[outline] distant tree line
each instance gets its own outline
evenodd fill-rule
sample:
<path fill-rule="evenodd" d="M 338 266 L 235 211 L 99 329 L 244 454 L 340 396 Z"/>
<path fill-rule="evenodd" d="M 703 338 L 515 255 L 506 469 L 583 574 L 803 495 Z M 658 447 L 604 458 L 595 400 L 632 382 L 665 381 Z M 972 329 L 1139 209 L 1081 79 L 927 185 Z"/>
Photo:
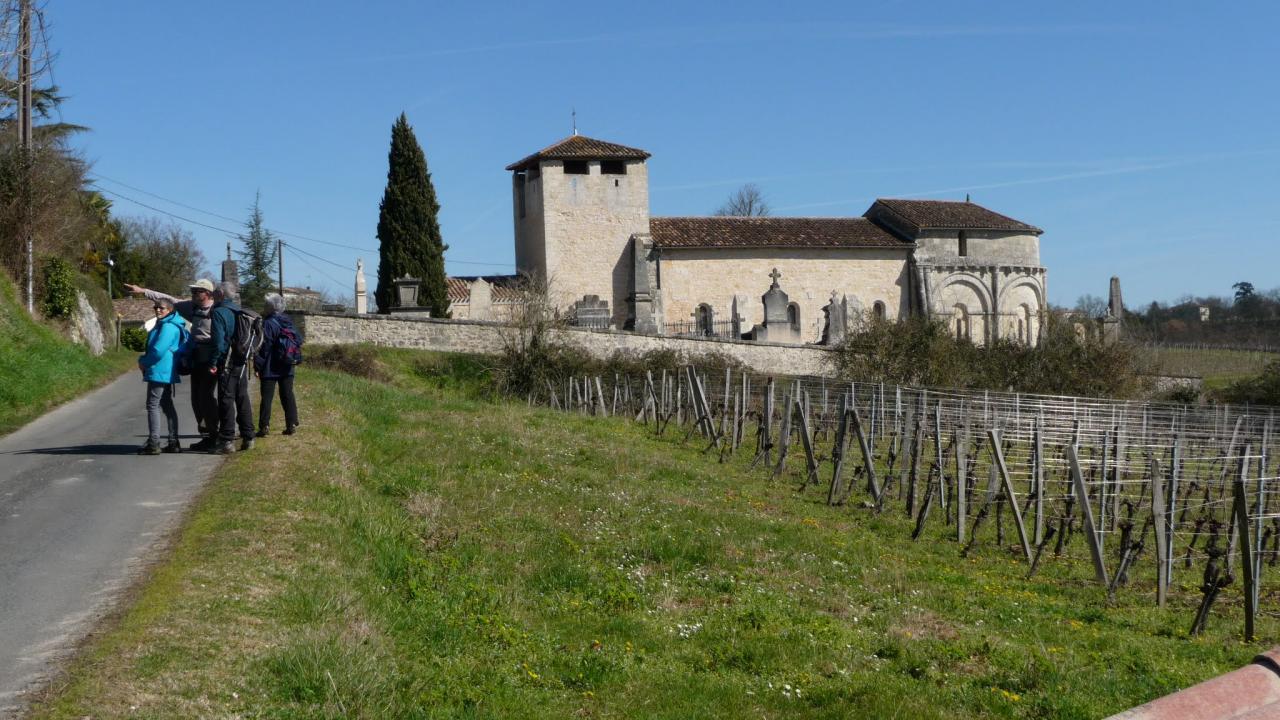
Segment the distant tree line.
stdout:
<path fill-rule="evenodd" d="M 1234 283 L 1232 296 L 1185 296 L 1171 304 L 1152 302 L 1144 310 L 1125 312 L 1126 331 L 1131 338 L 1142 341 L 1177 344 L 1189 343 L 1227 346 L 1280 347 L 1280 287 L 1260 293 L 1250 281 Z M 1079 311 L 1087 301 L 1087 295 L 1076 305 Z"/>

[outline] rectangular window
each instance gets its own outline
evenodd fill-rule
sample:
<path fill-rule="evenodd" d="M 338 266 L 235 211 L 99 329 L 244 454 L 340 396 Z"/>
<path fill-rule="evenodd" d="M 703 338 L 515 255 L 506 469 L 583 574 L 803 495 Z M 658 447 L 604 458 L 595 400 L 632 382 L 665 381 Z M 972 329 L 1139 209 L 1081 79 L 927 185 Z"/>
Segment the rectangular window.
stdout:
<path fill-rule="evenodd" d="M 958 257 L 964 257 L 968 256 L 967 235 L 965 231 L 960 231 L 958 237 Z"/>
<path fill-rule="evenodd" d="M 627 174 L 627 170 L 625 161 L 617 160 L 606 160 L 601 162 L 601 170 L 602 174 L 611 175 L 623 175 Z"/>
<path fill-rule="evenodd" d="M 588 162 L 584 160 L 566 160 L 564 163 L 564 173 L 568 174 L 585 175 L 589 174 L 589 169 Z"/>

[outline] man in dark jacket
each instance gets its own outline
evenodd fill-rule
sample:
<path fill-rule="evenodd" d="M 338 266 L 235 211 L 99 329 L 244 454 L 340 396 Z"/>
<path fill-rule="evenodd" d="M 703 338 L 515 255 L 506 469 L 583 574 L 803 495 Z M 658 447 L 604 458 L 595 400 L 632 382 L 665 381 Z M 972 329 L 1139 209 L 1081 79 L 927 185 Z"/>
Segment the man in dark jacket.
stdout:
<path fill-rule="evenodd" d="M 284 435 L 293 435 L 299 423 L 293 385 L 296 364 L 281 353 L 281 337 L 284 332 L 298 336 L 289 316 L 285 314 L 285 299 L 278 294 L 273 293 L 266 296 L 263 314 L 263 342 L 255 359 L 255 369 L 260 379 L 260 406 L 257 436 L 262 437 L 268 434 L 275 392 L 278 385 L 285 414 L 285 426 Z"/>
<path fill-rule="evenodd" d="M 251 402 L 248 389 L 249 377 L 248 358 L 238 358 L 233 347 L 237 318 L 242 309 L 235 303 L 236 289 L 233 283 L 223 282 L 218 285 L 214 294 L 216 304 L 212 314 L 212 340 L 213 348 L 212 367 L 206 371 L 216 376 L 218 381 L 218 396 L 219 422 L 218 443 L 213 451 L 220 454 L 229 454 L 235 452 L 234 442 L 238 425 L 241 439 L 240 451 L 248 450 L 253 447 L 254 437 Z"/>
<path fill-rule="evenodd" d="M 213 352 L 211 319 L 215 303 L 213 281 L 201 278 L 189 285 L 191 300 L 181 300 L 161 292 L 130 284 L 125 284 L 126 289 L 131 293 L 143 295 L 154 302 L 165 300 L 173 302 L 174 312 L 191 324 L 191 346 L 189 355 L 185 360 L 191 368 L 191 405 L 202 439 L 190 446 L 195 450 L 212 450 L 216 446 L 220 419 L 217 395 L 217 374 L 210 372 Z"/>

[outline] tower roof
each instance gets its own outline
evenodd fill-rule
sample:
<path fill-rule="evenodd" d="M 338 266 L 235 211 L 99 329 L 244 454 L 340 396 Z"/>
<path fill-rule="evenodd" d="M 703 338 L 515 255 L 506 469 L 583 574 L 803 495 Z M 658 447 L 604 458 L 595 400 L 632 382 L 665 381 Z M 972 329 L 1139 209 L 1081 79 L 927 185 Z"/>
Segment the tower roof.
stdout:
<path fill-rule="evenodd" d="M 520 170 L 545 160 L 588 159 L 631 159 L 644 160 L 650 157 L 650 153 L 643 150 L 575 134 L 561 140 L 508 166 L 507 170 Z"/>

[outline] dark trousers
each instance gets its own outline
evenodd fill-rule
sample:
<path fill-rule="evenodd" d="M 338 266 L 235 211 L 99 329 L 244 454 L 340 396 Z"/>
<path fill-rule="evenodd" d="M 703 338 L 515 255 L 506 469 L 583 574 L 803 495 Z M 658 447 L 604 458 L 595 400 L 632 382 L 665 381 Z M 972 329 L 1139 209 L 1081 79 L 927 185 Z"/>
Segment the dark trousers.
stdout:
<path fill-rule="evenodd" d="M 191 404 L 200 434 L 207 438 L 212 438 L 218 436 L 220 417 L 218 395 L 219 380 L 218 376 L 210 374 L 207 367 L 194 369 L 190 375 L 191 397 Z"/>
<path fill-rule="evenodd" d="M 149 438 L 148 445 L 160 446 L 163 424 L 169 443 L 177 443 L 179 439 L 178 420 L 177 412 L 173 400 L 174 385 L 168 383 L 148 382 L 146 406 L 148 417 Z"/>
<path fill-rule="evenodd" d="M 279 386 L 280 396 L 285 415 L 286 427 L 293 427 L 299 425 L 296 401 L 293 388 L 294 377 L 291 375 L 277 379 L 261 378 L 260 383 L 261 394 L 258 426 L 260 431 L 265 431 L 269 428 L 276 387 Z"/>
<path fill-rule="evenodd" d="M 218 373 L 218 410 L 220 415 L 218 436 L 221 441 L 228 442 L 235 440 L 237 425 L 242 438 L 254 438 L 251 401 L 249 394 L 249 371 L 246 365 L 233 366 L 229 364 Z"/>

